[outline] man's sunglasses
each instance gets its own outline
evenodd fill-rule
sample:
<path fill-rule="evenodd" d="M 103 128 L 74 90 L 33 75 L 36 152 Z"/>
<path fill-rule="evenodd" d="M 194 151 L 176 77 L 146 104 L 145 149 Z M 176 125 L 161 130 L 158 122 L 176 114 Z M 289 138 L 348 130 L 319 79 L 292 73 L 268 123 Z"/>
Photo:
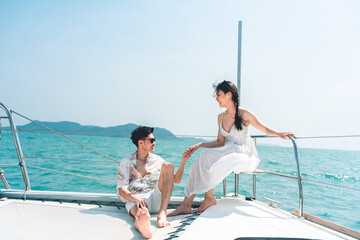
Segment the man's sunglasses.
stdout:
<path fill-rule="evenodd" d="M 149 140 L 151 144 L 155 142 L 155 138 L 147 138 L 142 140 Z"/>

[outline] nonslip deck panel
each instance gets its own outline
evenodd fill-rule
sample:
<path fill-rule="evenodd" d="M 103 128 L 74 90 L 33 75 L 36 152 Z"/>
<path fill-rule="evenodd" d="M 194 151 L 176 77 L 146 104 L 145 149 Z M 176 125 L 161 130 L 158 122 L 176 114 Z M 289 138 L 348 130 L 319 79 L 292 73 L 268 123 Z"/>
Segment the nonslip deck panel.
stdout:
<path fill-rule="evenodd" d="M 24 239 L 33 240 L 44 240 L 50 239 L 61 240 L 65 239 L 74 240 L 82 239 L 93 240 L 102 239 L 106 240 L 131 239 L 144 239 L 141 235 L 134 227 L 133 222 L 133 218 L 129 216 L 125 208 L 118 209 L 117 207 L 109 206 L 104 206 L 100 207 L 96 205 L 69 203 L 50 202 L 14 200 L 0 201 L 0 225 L 1 239 L 12 240 Z M 177 226 L 182 225 L 181 221 L 185 220 L 187 215 L 178 216 L 169 218 L 171 226 L 166 228 L 157 228 L 156 215 L 151 215 L 151 223 L 153 234 L 153 239 L 165 239 L 177 230 Z"/>
<path fill-rule="evenodd" d="M 218 200 L 217 204 L 209 208 L 195 220 L 187 230 L 183 233 L 179 239 L 183 240 L 200 239 L 261 239 L 320 239 L 324 240 L 341 239 L 356 239 L 348 236 L 312 223 L 302 218 L 299 218 L 279 209 L 275 209 L 257 201 L 246 201 L 236 198 L 227 198 Z"/>
<path fill-rule="evenodd" d="M 237 240 L 313 240 L 315 239 L 305 238 L 288 238 L 272 237 L 242 237 L 234 239 Z"/>

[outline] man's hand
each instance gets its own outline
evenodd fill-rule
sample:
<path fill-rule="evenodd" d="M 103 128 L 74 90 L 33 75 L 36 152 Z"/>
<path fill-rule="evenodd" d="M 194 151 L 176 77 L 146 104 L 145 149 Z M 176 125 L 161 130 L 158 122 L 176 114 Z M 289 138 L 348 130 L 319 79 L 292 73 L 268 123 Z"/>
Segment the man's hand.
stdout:
<path fill-rule="evenodd" d="M 199 144 L 196 144 L 190 147 L 184 152 L 183 157 L 185 153 L 186 154 L 189 156 L 189 159 L 193 153 L 199 148 L 201 143 L 197 143 Z"/>
<path fill-rule="evenodd" d="M 182 156 L 182 162 L 185 163 L 186 163 L 189 158 L 190 158 L 192 154 L 188 154 L 187 151 L 185 151 Z"/>
<path fill-rule="evenodd" d="M 129 191 L 126 186 L 122 188 L 120 188 L 118 189 L 119 195 L 129 201 L 134 202 L 135 202 L 137 206 L 139 209 L 144 207 L 148 208 L 147 202 L 136 195 L 135 196 L 136 191 L 135 190 Z"/>
<path fill-rule="evenodd" d="M 139 208 L 143 208 L 144 207 L 149 208 L 149 207 L 144 199 L 141 198 L 135 195 L 133 196 L 134 200 L 133 202 L 135 202 L 137 207 Z"/>
<path fill-rule="evenodd" d="M 138 208 L 144 208 L 142 207 L 149 208 L 146 201 L 135 195 L 133 197 L 135 201 L 134 201 L 136 204 Z"/>

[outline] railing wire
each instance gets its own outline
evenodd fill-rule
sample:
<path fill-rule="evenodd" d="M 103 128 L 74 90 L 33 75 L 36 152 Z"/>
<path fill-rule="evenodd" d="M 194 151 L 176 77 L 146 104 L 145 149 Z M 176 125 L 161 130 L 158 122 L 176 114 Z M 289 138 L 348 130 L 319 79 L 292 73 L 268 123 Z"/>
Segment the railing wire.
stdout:
<path fill-rule="evenodd" d="M 34 168 L 48 171 L 60 173 L 64 174 L 71 175 L 79 177 L 91 179 L 96 180 L 108 182 L 112 183 L 116 183 L 115 181 L 102 179 L 98 178 L 91 177 L 78 174 L 71 173 L 63 171 L 56 170 L 45 168 L 29 165 L 27 163 L 26 167 Z"/>
<path fill-rule="evenodd" d="M 360 135 L 331 135 L 327 136 L 296 136 L 296 139 L 309 139 L 324 138 L 345 138 L 360 137 Z"/>
<path fill-rule="evenodd" d="M 0 166 L 19 166 L 19 164 L 0 164 Z"/>
<path fill-rule="evenodd" d="M 358 191 L 360 191 L 360 189 L 350 187 L 338 185 L 336 184 L 327 183 L 319 181 L 307 179 L 302 178 L 303 181 L 312 182 L 325 185 L 337 187 L 347 189 Z"/>
<path fill-rule="evenodd" d="M 80 145 L 84 147 L 101 155 L 109 159 L 118 163 L 120 163 L 120 161 L 114 159 L 96 150 L 81 143 L 75 140 L 60 133 L 41 124 L 27 117 L 16 112 L 11 110 L 11 112 L 17 114 L 17 115 L 26 119 L 34 123 L 47 129 L 52 132 L 57 134 L 63 137 Z"/>
<path fill-rule="evenodd" d="M 105 163 L 109 163 L 113 164 L 115 162 L 105 161 L 90 160 L 74 159 L 59 158 L 43 157 L 27 156 L 25 155 L 24 157 L 28 159 L 43 159 L 56 160 L 69 161 L 73 161 L 88 162 Z"/>
<path fill-rule="evenodd" d="M 34 123 L 35 123 L 43 127 L 47 128 L 47 130 L 37 129 L 29 129 L 17 128 L 18 131 L 23 131 L 23 132 L 27 131 L 32 132 L 38 132 L 55 131 L 56 133 L 60 133 L 62 132 L 66 133 L 85 134 L 83 135 L 90 134 L 94 134 L 115 135 L 130 135 L 130 133 L 120 132 L 95 132 L 81 131 L 59 130 L 60 131 L 51 130 L 45 126 L 41 124 L 34 121 Z M 353 138 L 360 137 L 359 133 L 354 135 L 337 135 L 315 136 L 296 136 L 293 138 L 298 139 L 307 139 L 328 138 Z M 174 134 L 155 134 L 158 136 L 170 136 L 181 137 L 202 138 L 215 138 L 218 136 L 212 135 L 204 135 Z M 253 135 L 250 137 L 263 138 L 276 138 L 276 136 L 260 135 Z M 17 114 L 22 117 L 26 118 L 27 120 L 32 121 L 24 116 L 17 113 L 18 112 L 12 111 L 13 113 Z M 8 130 L 4 130 L 5 133 Z"/>

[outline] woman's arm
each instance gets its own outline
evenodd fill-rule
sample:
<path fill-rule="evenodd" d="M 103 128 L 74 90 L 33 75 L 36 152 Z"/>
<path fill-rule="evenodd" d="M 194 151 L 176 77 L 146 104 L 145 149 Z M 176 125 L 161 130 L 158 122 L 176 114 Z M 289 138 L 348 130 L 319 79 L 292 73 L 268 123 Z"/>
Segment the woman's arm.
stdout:
<path fill-rule="evenodd" d="M 242 111 L 242 120 L 249 123 L 257 129 L 270 136 L 276 136 L 283 139 L 287 139 L 291 136 L 294 137 L 294 134 L 290 132 L 279 132 L 271 128 L 270 128 L 261 122 L 251 111 L 244 109 Z"/>
<path fill-rule="evenodd" d="M 219 114 L 218 117 L 218 133 L 217 138 L 215 141 L 209 142 L 199 143 L 192 146 L 188 148 L 185 152 L 191 156 L 193 152 L 194 152 L 199 148 L 201 147 L 206 148 L 214 148 L 224 146 L 225 142 L 225 137 L 221 134 L 220 127 L 221 122 L 222 114 Z"/>

